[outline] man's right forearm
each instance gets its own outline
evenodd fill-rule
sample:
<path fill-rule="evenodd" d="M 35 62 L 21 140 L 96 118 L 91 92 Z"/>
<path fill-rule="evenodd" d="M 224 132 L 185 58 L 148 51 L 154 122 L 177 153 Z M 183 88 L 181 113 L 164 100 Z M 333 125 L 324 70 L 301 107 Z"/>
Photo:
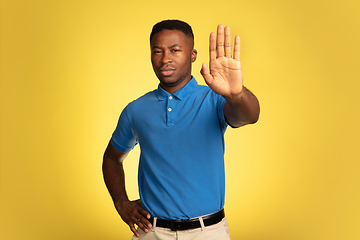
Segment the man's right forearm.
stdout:
<path fill-rule="evenodd" d="M 120 202 L 125 201 L 129 201 L 126 191 L 125 186 L 125 177 L 124 170 L 122 164 L 117 162 L 109 157 L 105 155 L 103 161 L 103 175 L 105 183 L 110 194 L 116 207 Z"/>
<path fill-rule="evenodd" d="M 103 160 L 103 174 L 105 183 L 113 200 L 116 209 L 119 214 L 124 222 L 128 224 L 131 230 L 136 236 L 140 236 L 138 232 L 135 227 L 135 224 L 139 226 L 144 232 L 148 232 L 152 226 L 148 219 L 150 219 L 150 214 L 146 210 L 142 208 L 141 200 L 130 201 L 128 198 L 125 187 L 125 176 L 123 167 L 122 163 L 128 154 L 119 151 L 114 148 L 110 142 L 105 152 Z"/>

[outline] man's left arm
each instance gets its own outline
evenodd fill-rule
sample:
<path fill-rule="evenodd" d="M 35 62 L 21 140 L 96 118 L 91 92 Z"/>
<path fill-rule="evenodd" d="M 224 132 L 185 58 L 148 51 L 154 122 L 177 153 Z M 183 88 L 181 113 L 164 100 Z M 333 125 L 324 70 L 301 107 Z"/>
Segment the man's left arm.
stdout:
<path fill-rule="evenodd" d="M 242 93 L 238 96 L 233 98 L 229 98 L 225 97 L 226 101 L 223 109 L 226 120 L 231 126 L 235 127 L 239 127 L 243 126 L 247 124 L 251 124 L 256 123 L 259 117 L 260 108 L 259 103 L 255 95 L 250 91 L 247 88 L 243 87 Z"/>
<path fill-rule="evenodd" d="M 219 25 L 217 29 L 217 36 L 214 32 L 210 34 L 209 52 L 210 56 L 209 67 L 204 63 L 201 70 L 201 73 L 209 87 L 216 93 L 222 95 L 226 100 L 224 107 L 224 114 L 227 121 L 232 127 L 238 127 L 257 122 L 260 111 L 259 103 L 255 95 L 243 86 L 243 79 L 240 60 L 240 36 L 235 37 L 233 58 L 231 52 L 231 43 L 230 28 Z"/>

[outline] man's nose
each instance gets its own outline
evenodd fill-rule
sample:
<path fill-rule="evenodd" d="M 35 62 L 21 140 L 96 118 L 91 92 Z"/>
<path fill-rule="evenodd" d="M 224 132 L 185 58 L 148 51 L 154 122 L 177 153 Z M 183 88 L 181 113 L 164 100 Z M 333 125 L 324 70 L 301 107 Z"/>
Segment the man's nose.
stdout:
<path fill-rule="evenodd" d="M 172 60 L 169 53 L 166 52 L 165 51 L 161 60 L 162 63 L 165 64 L 173 62 L 172 61 Z"/>

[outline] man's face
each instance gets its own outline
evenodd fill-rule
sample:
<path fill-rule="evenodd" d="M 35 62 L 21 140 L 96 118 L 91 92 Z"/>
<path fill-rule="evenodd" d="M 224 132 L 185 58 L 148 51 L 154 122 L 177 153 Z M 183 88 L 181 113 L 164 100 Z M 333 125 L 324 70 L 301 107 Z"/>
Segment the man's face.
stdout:
<path fill-rule="evenodd" d="M 182 32 L 178 30 L 164 30 L 157 33 L 152 37 L 150 44 L 151 50 L 151 59 L 154 71 L 160 82 L 161 87 L 165 90 L 171 93 L 175 92 L 187 83 L 191 78 L 191 65 L 196 59 L 196 50 L 193 49 L 193 39 L 187 36 Z"/>

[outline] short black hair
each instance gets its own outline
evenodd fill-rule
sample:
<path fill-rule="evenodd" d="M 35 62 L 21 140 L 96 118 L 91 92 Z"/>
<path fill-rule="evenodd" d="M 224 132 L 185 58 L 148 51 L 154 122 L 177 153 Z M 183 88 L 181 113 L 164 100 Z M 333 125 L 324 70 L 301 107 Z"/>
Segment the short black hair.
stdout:
<path fill-rule="evenodd" d="M 160 32 L 163 30 L 178 30 L 184 33 L 185 35 L 194 39 L 194 35 L 191 27 L 188 23 L 178 20 L 164 20 L 162 21 L 157 23 L 153 26 L 152 31 L 150 35 L 150 41 L 156 33 Z"/>

